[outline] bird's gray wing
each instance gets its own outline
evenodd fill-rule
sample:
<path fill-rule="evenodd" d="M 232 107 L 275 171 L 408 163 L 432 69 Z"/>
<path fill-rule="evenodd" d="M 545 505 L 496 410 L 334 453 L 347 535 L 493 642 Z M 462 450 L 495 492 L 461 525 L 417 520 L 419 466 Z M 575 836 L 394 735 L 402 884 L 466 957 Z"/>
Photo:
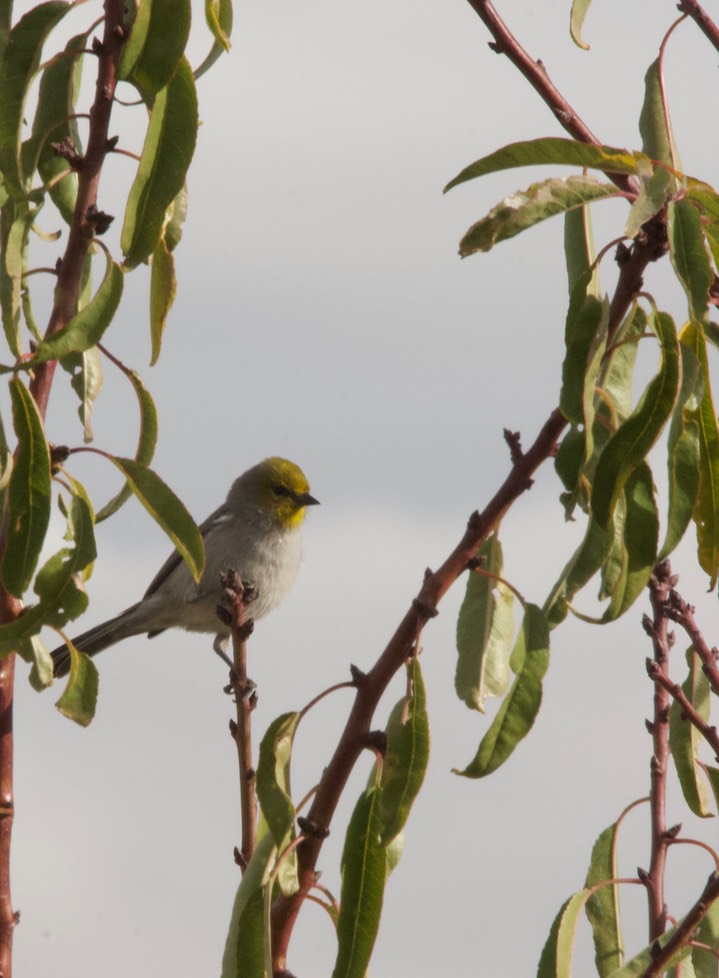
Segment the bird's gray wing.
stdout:
<path fill-rule="evenodd" d="M 168 558 L 159 570 L 149 585 L 144 595 L 145 598 L 155 593 L 168 578 L 183 559 L 176 549 Z M 210 530 L 216 523 L 222 519 L 226 512 L 225 503 L 214 511 L 198 528 L 203 539 L 204 539 Z"/>

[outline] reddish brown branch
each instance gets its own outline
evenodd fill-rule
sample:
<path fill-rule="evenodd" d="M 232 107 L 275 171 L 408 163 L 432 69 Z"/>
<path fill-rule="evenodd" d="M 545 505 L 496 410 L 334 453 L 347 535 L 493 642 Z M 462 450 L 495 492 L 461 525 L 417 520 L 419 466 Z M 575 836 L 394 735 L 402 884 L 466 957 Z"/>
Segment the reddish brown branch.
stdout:
<path fill-rule="evenodd" d="M 719 654 L 716 648 L 709 648 L 694 618 L 694 607 L 685 602 L 673 587 L 668 594 L 665 608 L 665 612 L 668 618 L 681 626 L 689 638 L 694 649 L 701 660 L 703 670 L 715 695 L 719 695 L 719 669 L 717 665 Z"/>
<path fill-rule="evenodd" d="M 661 685 L 671 697 L 677 702 L 686 718 L 703 736 L 714 752 L 716 760 L 719 761 L 719 734 L 716 727 L 707 723 L 698 713 L 684 693 L 681 686 L 671 681 L 668 676 L 659 670 L 655 660 L 647 659 L 647 671 L 652 681 Z"/>
<path fill-rule="evenodd" d="M 691 17 L 716 49 L 719 50 L 719 28 L 699 3 L 694 0 L 682 0 L 677 5 L 679 10 Z"/>
<path fill-rule="evenodd" d="M 110 120 L 116 81 L 116 68 L 124 38 L 124 0 L 104 0 L 105 20 L 102 42 L 97 46 L 98 70 L 95 95 L 90 114 L 87 149 L 78 168 L 78 188 L 76 204 L 64 254 L 59 265 L 54 305 L 46 332 L 46 337 L 62 328 L 75 314 L 80 290 L 82 267 L 89 244 L 97 230 L 97 220 L 92 216 L 101 213 L 97 207 L 98 188 L 103 164 L 110 147 L 108 141 Z M 57 362 L 49 360 L 36 368 L 30 387 L 41 414 L 44 418 Z"/>
<path fill-rule="evenodd" d="M 498 53 L 506 55 L 524 76 L 548 106 L 562 126 L 575 140 L 595 145 L 602 145 L 599 140 L 551 80 L 542 61 L 532 58 L 509 29 L 497 12 L 490 0 L 468 0 L 471 7 L 478 15 L 495 39 L 490 46 Z M 634 180 L 626 175 L 608 173 L 607 177 L 623 190 L 635 196 L 638 190 Z"/>
<path fill-rule="evenodd" d="M 641 978 L 657 978 L 664 974 L 673 957 L 681 948 L 690 943 L 693 935 L 711 906 L 719 897 L 719 872 L 711 874 L 705 887 L 700 897 L 684 918 L 670 939 L 663 946 L 655 945 L 652 963 Z"/>
<path fill-rule="evenodd" d="M 668 671 L 669 654 L 674 639 L 669 630 L 669 620 L 665 613 L 666 600 L 675 580 L 672 576 L 669 561 L 665 560 L 654 569 L 649 586 L 653 618 L 645 616 L 643 622 L 645 630 L 652 640 L 654 655 L 650 670 L 654 683 L 654 713 L 652 722 L 648 724 L 653 742 L 650 797 L 651 819 L 651 856 L 649 872 L 644 875 L 648 898 L 650 941 L 656 941 L 664 934 L 667 924 L 667 909 L 664 896 L 664 882 L 667 851 L 671 840 L 666 821 L 666 796 L 669 755 L 669 725 L 670 697 L 666 687 L 672 685 Z"/>
<path fill-rule="evenodd" d="M 482 543 L 515 501 L 531 484 L 532 476 L 541 463 L 551 456 L 567 422 L 557 408 L 545 424 L 530 449 L 517 458 L 506 480 L 482 513 L 476 512 L 470 517 L 463 539 L 437 571 L 427 573 L 421 589 L 386 648 L 370 672 L 358 678 L 355 701 L 335 752 L 324 772 L 307 817 L 309 823 L 318 827 L 318 831 L 307 836 L 298 851 L 300 890 L 291 896 L 280 896 L 273 907 L 273 959 L 275 975 L 285 972 L 287 950 L 293 926 L 302 904 L 314 883 L 317 859 L 343 789 L 354 765 L 367 743 L 371 720 L 378 703 L 392 678 L 411 654 L 426 621 L 436 613 L 436 606 L 448 589 L 468 567 Z"/>
<path fill-rule="evenodd" d="M 236 743 L 238 756 L 240 788 L 241 848 L 236 858 L 243 871 L 247 867 L 256 845 L 257 819 L 256 774 L 253 761 L 251 730 L 251 718 L 257 702 L 254 683 L 249 679 L 247 669 L 247 641 L 253 629 L 253 621 L 245 617 L 246 605 L 253 596 L 248 586 L 244 585 L 234 572 L 228 572 L 222 579 L 223 590 L 231 605 L 230 620 L 232 631 L 233 659 L 228 690 L 234 692 L 237 720 L 231 724 L 231 732 Z"/>

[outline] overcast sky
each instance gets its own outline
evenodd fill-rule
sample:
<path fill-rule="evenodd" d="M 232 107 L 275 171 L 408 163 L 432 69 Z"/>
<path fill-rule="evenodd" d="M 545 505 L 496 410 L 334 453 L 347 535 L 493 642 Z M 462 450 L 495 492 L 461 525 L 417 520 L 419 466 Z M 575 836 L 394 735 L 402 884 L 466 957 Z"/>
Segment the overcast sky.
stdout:
<path fill-rule="evenodd" d="M 510 64 L 487 49 L 487 32 L 467 3 L 246 0 L 237 6 L 232 52 L 199 82 L 202 127 L 189 179 L 190 211 L 178 259 L 179 288 L 159 365 L 150 370 L 144 269 L 132 274 L 108 346 L 144 376 L 160 410 L 161 434 L 155 466 L 200 520 L 222 500 L 233 477 L 268 454 L 282 454 L 302 465 L 322 506 L 310 512 L 304 531 L 305 563 L 294 594 L 251 639 L 251 674 L 259 685 L 256 740 L 271 720 L 376 659 L 418 589 L 425 566 L 437 566 L 458 541 L 469 513 L 489 500 L 509 469 L 502 427 L 520 430 L 528 445 L 557 401 L 566 299 L 560 220 L 548 222 L 486 255 L 460 261 L 456 251 L 462 233 L 502 197 L 544 175 L 542 170 L 498 174 L 442 195 L 442 187 L 469 162 L 515 139 L 562 134 L 551 114 Z M 227 676 L 204 637 L 167 633 L 149 643 L 141 636 L 102 656 L 98 716 L 88 731 L 77 728 L 54 710 L 55 689 L 38 698 L 20 676 L 17 707 L 17 816 L 14 832 L 14 901 L 23 918 L 16 934 L 16 974 L 66 978 L 217 974 L 238 875 L 231 854 L 239 839 L 236 755 L 226 727 L 234 709 L 222 691 Z M 407 827 L 404 858 L 387 886 L 384 920 L 370 974 L 377 978 L 483 974 L 532 975 L 555 911 L 583 882 L 593 841 L 627 804 L 648 792 L 650 687 L 643 668 L 651 649 L 640 625 L 642 601 L 617 625 L 600 630 L 569 622 L 552 635 L 553 655 L 540 720 L 508 764 L 486 781 L 468 782 L 449 773 L 469 762 L 490 719 L 469 712 L 454 698 L 454 630 L 462 587 L 457 586 L 423 636 L 433 750 L 427 781 Z M 496 4 L 600 139 L 636 149 L 643 76 L 677 10 L 670 0 L 652 4 L 607 0 L 591 9 L 585 32 L 592 51 L 578 51 L 568 36 L 569 2 Z M 563 521 L 558 482 L 548 466 L 502 527 L 507 575 L 528 599 L 541 604 L 583 530 Z M 167 542 L 133 501 L 97 531 L 100 550 L 85 628 L 138 599 L 167 553 Z M 717 54 L 691 24 L 677 30 L 668 53 L 668 89 L 685 170 L 715 182 L 716 145 L 706 137 L 707 92 L 716 90 Z M 310 714 L 298 735 L 292 781 L 299 798 L 315 783 L 335 743 L 352 694 L 341 691 Z M 330 974 L 335 950 L 330 923 L 317 907 L 306 906 L 296 930 L 288 966 L 304 978 Z M 107 367 L 107 391 L 96 407 L 97 445 L 120 454 L 132 452 L 137 428 L 131 394 Z M 703 885 L 710 862 L 683 847 L 670 855 L 672 912 L 682 914 Z M 342 828 L 372 764 L 369 755 L 357 767 L 321 861 L 324 883 L 338 895 Z M 712 643 L 717 600 L 695 572 L 691 541 L 674 563 Z M 74 402 L 58 390 L 51 400 L 47 425 L 52 440 L 80 443 Z M 626 875 L 648 861 L 645 809 L 630 818 L 622 854 Z M 100 502 L 117 487 L 106 463 L 84 455 L 72 468 Z M 686 313 L 666 261 L 649 272 L 647 285 L 680 323 Z M 612 201 L 594 211 L 598 248 L 621 233 L 625 205 Z M 121 197 L 134 172 L 125 157 L 115 160 L 99 204 Z M 643 945 L 643 896 L 631 892 L 624 902 L 636 910 L 629 951 Z M 669 816 L 691 833 L 702 831 L 673 795 Z M 198 4 L 194 62 L 208 46 Z M 377 714 L 379 727 L 404 686 L 398 681 Z M 126 148 L 140 150 L 141 137 L 132 122 Z M 81 5 L 74 30 L 97 15 Z M 606 261 L 603 284 L 609 290 L 615 273 Z M 592 959 L 586 932 L 580 960 Z"/>

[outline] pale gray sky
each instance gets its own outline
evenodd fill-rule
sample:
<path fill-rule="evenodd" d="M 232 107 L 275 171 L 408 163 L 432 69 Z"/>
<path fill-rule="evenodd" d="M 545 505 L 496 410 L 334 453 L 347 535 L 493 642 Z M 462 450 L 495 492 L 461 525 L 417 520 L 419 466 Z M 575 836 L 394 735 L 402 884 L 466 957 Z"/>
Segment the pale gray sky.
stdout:
<path fill-rule="evenodd" d="M 179 288 L 160 363 L 150 371 L 144 271 L 132 274 L 109 347 L 140 370 L 156 399 L 162 422 L 156 467 L 200 520 L 222 500 L 233 477 L 268 454 L 284 454 L 303 466 L 323 507 L 311 512 L 305 528 L 305 565 L 293 596 L 251 639 L 252 673 L 260 690 L 256 737 L 278 713 L 301 707 L 318 691 L 373 663 L 417 590 L 426 565 L 436 566 L 456 543 L 472 508 L 481 508 L 508 471 L 502 427 L 521 429 L 527 445 L 557 401 L 565 307 L 561 221 L 550 222 L 482 256 L 460 261 L 456 248 L 463 231 L 502 197 L 538 178 L 538 169 L 495 175 L 442 196 L 442 186 L 469 162 L 512 140 L 561 133 L 551 114 L 507 61 L 488 50 L 486 29 L 466 3 L 249 0 L 237 6 L 233 50 L 199 84 L 202 127 L 189 181 L 190 212 L 178 258 Z M 239 839 L 236 761 L 227 726 L 233 708 L 221 690 L 227 676 L 203 638 L 176 634 L 130 640 L 99 658 L 101 690 L 97 719 L 82 731 L 53 710 L 54 690 L 39 698 L 20 680 L 17 707 L 17 817 L 15 829 L 14 899 L 23 916 L 16 934 L 17 974 L 66 978 L 217 974 L 238 873 L 231 854 Z M 454 589 L 423 636 L 433 750 L 426 786 L 407 826 L 404 858 L 387 886 L 383 924 L 370 974 L 377 978 L 453 974 L 533 974 L 551 921 L 563 900 L 582 885 L 593 841 L 627 804 L 648 791 L 650 687 L 643 669 L 650 647 L 640 627 L 641 604 L 617 625 L 601 630 L 570 622 L 555 632 L 544 704 L 535 729 L 504 769 L 484 782 L 468 782 L 449 773 L 469 760 L 489 722 L 454 699 L 454 627 L 462 589 Z M 576 50 L 568 36 L 569 3 L 518 1 L 497 6 L 596 133 L 609 144 L 637 147 L 643 75 L 676 11 L 672 1 L 655 4 L 609 0 L 592 8 L 585 29 L 591 52 Z M 507 575 L 529 599 L 541 604 L 582 529 L 564 525 L 557 480 L 548 466 L 503 527 Z M 98 532 L 100 549 L 87 626 L 137 600 L 167 552 L 167 543 L 132 502 Z M 716 85 L 717 55 L 691 25 L 682 26 L 668 51 L 668 87 L 684 166 L 711 182 L 716 180 L 714 146 L 706 137 L 704 94 Z M 313 711 L 298 735 L 293 776 L 299 797 L 315 782 L 332 749 L 351 697 L 342 691 Z M 317 907 L 306 907 L 296 931 L 288 966 L 300 976 L 329 975 L 334 957 L 332 927 Z M 97 444 L 119 454 L 132 452 L 136 429 L 131 395 L 107 368 L 108 390 L 96 409 Z M 321 862 L 324 883 L 338 894 L 342 827 L 372 764 L 369 756 L 357 768 Z M 712 867 L 683 849 L 671 861 L 677 915 L 691 902 Z M 716 624 L 716 600 L 694 574 L 691 543 L 674 564 L 709 633 Z M 84 456 L 73 469 L 100 500 L 115 487 L 106 462 Z M 665 261 L 646 281 L 679 322 L 685 315 Z M 615 201 L 595 210 L 598 248 L 621 232 L 624 205 Z M 628 824 L 625 873 L 649 859 L 640 810 Z M 50 436 L 63 442 L 76 405 L 58 392 L 49 406 Z M 133 163 L 122 157 L 111 170 L 118 196 L 132 177 Z M 643 943 L 641 897 L 631 893 L 625 902 L 637 910 L 630 951 Z M 699 832 L 676 797 L 669 818 Z M 402 687 L 398 683 L 376 717 L 380 727 Z M 206 46 L 198 8 L 196 57 Z M 695 872 L 682 891 L 682 864 Z M 605 262 L 603 285 L 612 284 L 612 265 Z M 93 17 L 88 3 L 75 16 Z"/>

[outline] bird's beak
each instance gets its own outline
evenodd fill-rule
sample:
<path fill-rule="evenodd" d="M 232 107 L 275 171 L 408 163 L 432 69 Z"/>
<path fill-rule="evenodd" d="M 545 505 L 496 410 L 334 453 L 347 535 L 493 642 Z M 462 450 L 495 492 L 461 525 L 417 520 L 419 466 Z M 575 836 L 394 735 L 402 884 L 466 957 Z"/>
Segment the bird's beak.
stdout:
<path fill-rule="evenodd" d="M 318 505 L 321 503 L 309 493 L 304 493 L 296 497 L 296 500 L 299 505 L 304 506 Z"/>

